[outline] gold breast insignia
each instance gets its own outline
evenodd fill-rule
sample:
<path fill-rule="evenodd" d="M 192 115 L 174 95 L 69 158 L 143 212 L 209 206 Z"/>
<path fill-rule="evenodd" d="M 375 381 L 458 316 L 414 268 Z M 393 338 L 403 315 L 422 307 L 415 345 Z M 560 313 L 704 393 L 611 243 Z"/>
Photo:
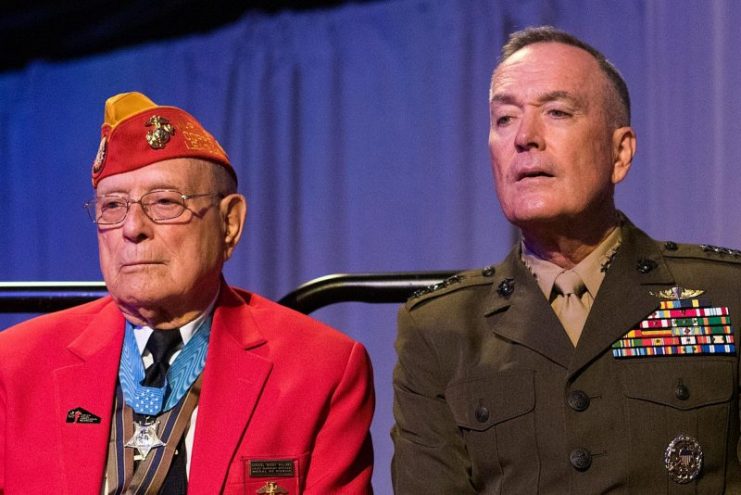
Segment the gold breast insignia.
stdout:
<path fill-rule="evenodd" d="M 271 495 L 288 494 L 288 491 L 278 485 L 277 482 L 270 481 L 265 484 L 262 488 L 258 489 L 256 493 L 262 495 Z"/>
<path fill-rule="evenodd" d="M 650 294 L 661 299 L 676 300 L 692 299 L 702 295 L 705 291 L 701 289 L 689 289 L 677 286 L 667 289 L 666 289 L 655 292 L 650 292 Z"/>

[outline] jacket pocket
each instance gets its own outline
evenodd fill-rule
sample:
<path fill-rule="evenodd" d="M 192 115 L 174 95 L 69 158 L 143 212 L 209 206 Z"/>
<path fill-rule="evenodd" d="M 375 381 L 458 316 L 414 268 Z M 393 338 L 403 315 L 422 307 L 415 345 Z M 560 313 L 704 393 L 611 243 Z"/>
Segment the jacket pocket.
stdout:
<path fill-rule="evenodd" d="M 529 370 L 518 370 L 496 373 L 490 377 L 474 379 L 453 383 L 446 389 L 446 398 L 456 422 L 460 427 L 476 431 L 484 431 L 497 424 L 516 418 L 533 410 L 535 402 L 534 385 L 534 372 Z"/>
<path fill-rule="evenodd" d="M 303 490 L 303 485 L 306 472 L 306 465 L 308 454 L 303 454 L 299 456 L 279 455 L 241 456 L 237 462 L 241 465 L 235 469 L 235 474 L 240 474 L 234 479 L 230 478 L 225 487 L 224 494 L 235 495 L 239 494 L 250 495 L 261 493 L 279 493 L 289 495 L 299 495 Z"/>
<path fill-rule="evenodd" d="M 736 463 L 729 455 L 735 453 L 737 438 L 737 418 L 731 418 L 731 411 L 736 411 L 732 404 L 735 386 L 735 359 L 701 356 L 660 358 L 649 360 L 627 360 L 620 363 L 620 378 L 625 398 L 626 439 L 629 443 L 631 454 L 628 459 L 632 488 L 667 485 L 668 493 L 694 485 L 695 493 L 722 493 L 726 478 L 727 462 Z M 681 486 L 670 482 L 664 458 L 670 443 L 681 435 L 687 435 L 696 440 L 703 458 L 700 474 L 688 485 Z M 736 431 L 735 438 L 731 438 L 731 431 Z"/>
<path fill-rule="evenodd" d="M 680 361 L 669 358 L 661 358 L 672 360 L 664 362 L 638 362 L 626 363 L 622 370 L 624 393 L 629 398 L 666 406 L 680 410 L 690 410 L 727 402 L 733 397 L 733 386 L 734 380 L 733 363 L 728 361 L 711 361 L 698 356 Z"/>
<path fill-rule="evenodd" d="M 491 494 L 500 493 L 536 493 L 538 476 L 531 474 L 539 472 L 540 466 L 537 446 L 534 409 L 535 403 L 535 373 L 531 370 L 511 370 L 502 372 L 496 372 L 487 377 L 471 379 L 453 383 L 446 390 L 446 400 L 463 438 L 471 463 L 471 481 L 477 491 Z"/>

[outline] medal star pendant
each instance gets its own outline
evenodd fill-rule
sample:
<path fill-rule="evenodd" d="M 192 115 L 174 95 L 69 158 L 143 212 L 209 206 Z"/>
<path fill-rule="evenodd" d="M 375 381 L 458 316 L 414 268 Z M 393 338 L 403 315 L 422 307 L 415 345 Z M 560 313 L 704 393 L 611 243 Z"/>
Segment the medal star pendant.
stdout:
<path fill-rule="evenodd" d="M 165 446 L 165 443 L 158 437 L 157 430 L 160 421 L 155 421 L 151 423 L 145 424 L 134 423 L 135 431 L 132 437 L 124 446 L 137 449 L 141 460 L 145 459 L 150 451 L 155 448 Z"/>

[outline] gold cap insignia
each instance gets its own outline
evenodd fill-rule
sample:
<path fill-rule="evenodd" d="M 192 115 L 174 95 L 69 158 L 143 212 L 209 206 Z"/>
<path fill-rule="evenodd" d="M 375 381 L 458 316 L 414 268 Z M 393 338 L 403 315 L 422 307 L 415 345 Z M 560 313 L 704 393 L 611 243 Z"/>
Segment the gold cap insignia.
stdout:
<path fill-rule="evenodd" d="M 691 299 L 701 295 L 706 291 L 701 289 L 688 289 L 676 286 L 669 289 L 665 289 L 657 292 L 650 292 L 650 294 L 661 299 L 676 300 Z"/>
<path fill-rule="evenodd" d="M 146 140 L 152 149 L 163 149 L 172 136 L 175 132 L 175 128 L 170 123 L 167 119 L 157 115 L 154 115 L 144 124 L 148 127 L 154 127 L 154 129 L 146 133 Z"/>
<path fill-rule="evenodd" d="M 281 487 L 274 481 L 269 481 L 261 488 L 257 490 L 257 494 L 273 495 L 284 494 L 288 494 L 288 491 Z"/>

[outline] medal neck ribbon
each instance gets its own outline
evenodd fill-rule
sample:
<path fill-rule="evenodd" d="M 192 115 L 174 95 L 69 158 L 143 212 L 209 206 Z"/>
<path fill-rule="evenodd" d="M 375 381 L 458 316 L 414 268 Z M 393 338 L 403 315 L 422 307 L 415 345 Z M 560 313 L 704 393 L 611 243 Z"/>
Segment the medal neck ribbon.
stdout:
<path fill-rule="evenodd" d="M 125 401 L 136 413 L 149 416 L 155 416 L 171 409 L 182 399 L 204 369 L 211 327 L 212 314 L 204 320 L 188 342 L 183 348 L 167 372 L 165 381 L 162 387 L 148 387 L 141 384 L 145 374 L 144 366 L 135 338 L 133 325 L 127 321 L 125 328 L 125 333 L 119 370 L 119 379 Z"/>

